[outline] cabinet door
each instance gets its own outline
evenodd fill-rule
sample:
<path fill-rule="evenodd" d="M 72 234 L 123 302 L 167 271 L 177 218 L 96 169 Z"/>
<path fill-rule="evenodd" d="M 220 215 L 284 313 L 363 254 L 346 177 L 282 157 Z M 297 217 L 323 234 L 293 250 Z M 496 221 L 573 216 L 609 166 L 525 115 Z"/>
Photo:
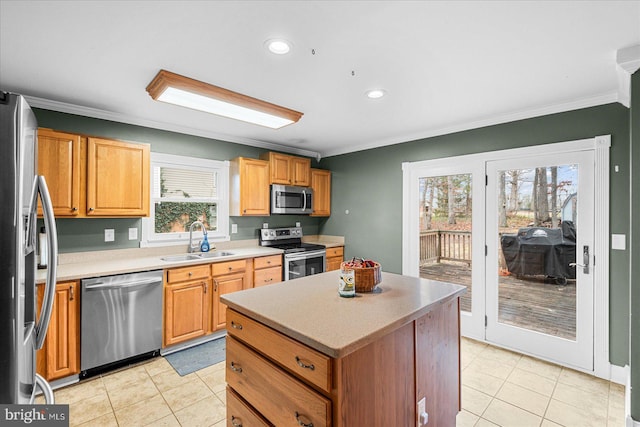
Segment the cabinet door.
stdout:
<path fill-rule="evenodd" d="M 66 133 L 40 128 L 38 132 L 38 174 L 44 176 L 47 182 L 53 206 L 53 210 L 56 217 L 65 216 L 75 217 L 80 213 L 81 175 L 81 135 Z"/>
<path fill-rule="evenodd" d="M 290 156 L 277 153 L 269 153 L 270 183 L 273 184 L 277 184 L 292 185 L 291 172 L 291 161 L 292 157 Z"/>
<path fill-rule="evenodd" d="M 79 373 L 79 287 L 78 282 L 64 282 L 57 284 L 51 318 L 44 346 L 37 354 L 37 371 L 48 380 L 53 380 L 73 375 Z M 41 306 L 44 289 L 44 285 L 38 287 L 39 308 Z"/>
<path fill-rule="evenodd" d="M 210 295 L 210 279 L 165 286 L 165 329 L 164 345 L 167 346 L 204 335 L 209 332 Z"/>
<path fill-rule="evenodd" d="M 268 216 L 270 212 L 269 205 L 270 192 L 269 181 L 269 163 L 261 160 L 244 158 L 240 160 L 239 195 L 240 199 L 239 201 L 240 211 L 238 214 L 244 216 Z"/>
<path fill-rule="evenodd" d="M 91 216 L 128 216 L 137 217 L 149 215 L 149 187 L 150 149 L 148 144 L 137 144 L 94 138 L 89 138 L 87 150 L 87 214 Z"/>
<path fill-rule="evenodd" d="M 215 331 L 226 327 L 226 305 L 220 302 L 220 296 L 228 293 L 242 290 L 246 288 L 246 273 L 241 273 L 219 276 L 213 278 L 214 284 L 213 303 L 212 330 Z"/>
<path fill-rule="evenodd" d="M 331 171 L 316 169 L 311 169 L 311 187 L 314 191 L 314 203 L 312 216 L 330 216 L 331 212 Z"/>
<path fill-rule="evenodd" d="M 291 157 L 291 179 L 292 185 L 299 186 L 303 186 L 307 187 L 311 185 L 311 179 L 310 168 L 311 160 L 308 158 L 295 157 Z"/>

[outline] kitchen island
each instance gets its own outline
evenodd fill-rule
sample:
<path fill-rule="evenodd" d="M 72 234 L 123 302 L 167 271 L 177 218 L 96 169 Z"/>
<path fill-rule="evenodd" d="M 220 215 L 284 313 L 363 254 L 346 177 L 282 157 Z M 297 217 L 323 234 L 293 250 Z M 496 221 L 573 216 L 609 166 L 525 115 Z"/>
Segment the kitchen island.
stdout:
<path fill-rule="evenodd" d="M 220 298 L 227 306 L 227 421 L 245 425 L 340 426 L 427 426 L 455 426 L 455 418 L 460 408 L 460 366 L 459 297 L 466 290 L 462 286 L 382 272 L 382 282 L 376 291 L 342 299 L 337 292 L 339 272 L 333 271 L 278 284 L 224 295 Z"/>

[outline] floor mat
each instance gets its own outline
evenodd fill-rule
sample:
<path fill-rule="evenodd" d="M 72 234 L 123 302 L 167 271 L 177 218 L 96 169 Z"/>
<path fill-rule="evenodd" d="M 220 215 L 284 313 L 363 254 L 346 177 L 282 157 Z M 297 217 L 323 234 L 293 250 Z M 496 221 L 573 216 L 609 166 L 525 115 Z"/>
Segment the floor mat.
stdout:
<path fill-rule="evenodd" d="M 179 375 L 183 376 L 225 360 L 226 341 L 224 336 L 209 342 L 179 351 L 165 356 L 166 360 L 170 363 Z"/>

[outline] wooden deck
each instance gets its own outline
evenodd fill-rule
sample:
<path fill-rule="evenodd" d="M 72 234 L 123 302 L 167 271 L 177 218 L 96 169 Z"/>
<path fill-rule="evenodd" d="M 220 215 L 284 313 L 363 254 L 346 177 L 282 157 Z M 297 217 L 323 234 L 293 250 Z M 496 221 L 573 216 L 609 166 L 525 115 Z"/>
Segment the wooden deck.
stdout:
<path fill-rule="evenodd" d="M 519 278 L 511 276 L 500 276 L 499 294 L 499 322 L 541 332 L 547 334 L 568 339 L 575 339 L 576 321 L 576 291 L 575 280 L 569 280 L 566 285 L 557 285 L 554 280 L 536 276 Z M 463 263 L 441 262 L 424 265 L 420 269 L 420 277 L 454 283 L 466 286 L 468 291 L 461 297 L 461 309 L 465 311 L 471 311 L 472 284 L 471 279 L 471 268 Z"/>

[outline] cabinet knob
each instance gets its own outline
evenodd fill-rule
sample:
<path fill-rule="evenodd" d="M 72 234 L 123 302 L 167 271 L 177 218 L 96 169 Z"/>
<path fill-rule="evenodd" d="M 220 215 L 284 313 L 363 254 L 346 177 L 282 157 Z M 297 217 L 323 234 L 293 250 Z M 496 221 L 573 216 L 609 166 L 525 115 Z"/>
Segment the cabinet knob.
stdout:
<path fill-rule="evenodd" d="M 90 206 L 89 211 L 94 211 L 95 210 L 92 206 L 91 208 Z"/>
<path fill-rule="evenodd" d="M 191 276 L 194 274 L 192 272 L 188 272 L 188 275 Z"/>
<path fill-rule="evenodd" d="M 76 207 L 72 207 L 72 209 L 70 210 L 74 211 L 74 212 L 78 210 L 78 208 Z"/>

